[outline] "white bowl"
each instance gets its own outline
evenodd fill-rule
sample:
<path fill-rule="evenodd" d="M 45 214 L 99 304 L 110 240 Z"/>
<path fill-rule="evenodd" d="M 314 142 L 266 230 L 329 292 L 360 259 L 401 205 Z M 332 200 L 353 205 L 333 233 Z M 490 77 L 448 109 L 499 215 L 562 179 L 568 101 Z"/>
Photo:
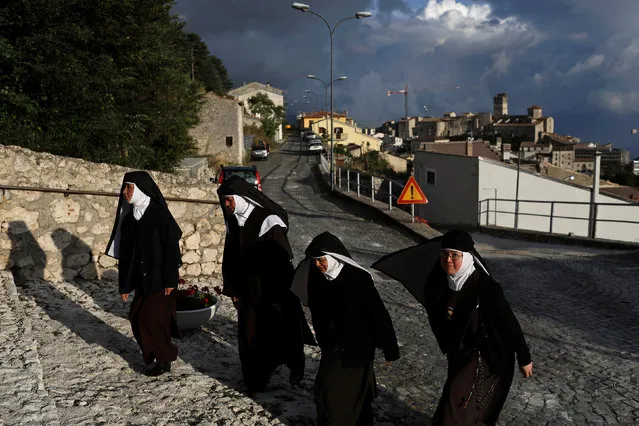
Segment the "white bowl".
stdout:
<path fill-rule="evenodd" d="M 201 309 L 186 311 L 176 311 L 177 317 L 177 322 L 178 326 L 181 331 L 188 331 L 197 329 L 214 317 L 220 303 L 220 298 L 218 297 L 215 305 Z"/>

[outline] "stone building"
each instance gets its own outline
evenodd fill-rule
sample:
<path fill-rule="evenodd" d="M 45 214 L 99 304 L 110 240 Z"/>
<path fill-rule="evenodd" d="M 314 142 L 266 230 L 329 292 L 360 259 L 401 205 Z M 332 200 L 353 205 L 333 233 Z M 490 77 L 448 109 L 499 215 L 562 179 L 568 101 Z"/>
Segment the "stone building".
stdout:
<path fill-rule="evenodd" d="M 507 93 L 497 93 L 493 98 L 493 110 L 494 118 L 497 119 L 508 115 L 508 97 Z"/>
<path fill-rule="evenodd" d="M 243 126 L 244 122 L 243 118 L 244 114 L 242 106 L 237 99 L 227 96 L 220 96 L 210 92 L 204 96 L 204 103 L 200 112 L 200 123 L 190 130 L 190 135 L 196 140 L 198 156 L 216 156 L 222 162 L 226 164 L 242 164 L 245 152 L 243 144 L 244 139 Z"/>
<path fill-rule="evenodd" d="M 251 113 L 248 100 L 252 97 L 260 93 L 264 94 L 277 106 L 284 106 L 284 101 L 283 90 L 272 87 L 269 83 L 264 84 L 257 82 L 252 82 L 234 89 L 228 92 L 228 95 L 234 97 L 243 103 L 246 113 L 259 117 L 259 115 Z M 283 129 L 281 124 L 276 131 L 275 140 L 283 140 Z"/>

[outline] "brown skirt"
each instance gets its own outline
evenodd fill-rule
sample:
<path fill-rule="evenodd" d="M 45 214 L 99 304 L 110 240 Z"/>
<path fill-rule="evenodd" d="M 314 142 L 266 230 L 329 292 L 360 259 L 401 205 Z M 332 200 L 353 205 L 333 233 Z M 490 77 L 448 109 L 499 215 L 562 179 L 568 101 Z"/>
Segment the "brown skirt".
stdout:
<path fill-rule="evenodd" d="M 502 374 L 493 374 L 484 359 L 476 356 L 462 362 L 458 360 L 453 361 L 449 360 L 448 375 L 440 400 L 433 419 L 433 425 L 455 426 L 474 425 L 491 425 L 495 424 L 506 399 L 513 377 L 512 369 Z"/>
<path fill-rule="evenodd" d="M 134 336 L 140 347 L 146 364 L 150 364 L 155 360 L 160 363 L 165 363 L 177 360 L 177 345 L 172 343 L 171 336 L 180 337 L 176 322 L 175 299 L 173 294 L 166 296 L 163 291 L 148 295 L 134 295 L 129 316 Z"/>
<path fill-rule="evenodd" d="M 361 426 L 373 424 L 371 404 L 375 396 L 376 383 L 374 373 L 373 360 L 363 366 L 348 368 L 343 367 L 338 351 L 332 350 L 330 351 L 323 351 L 315 382 L 315 396 L 318 426 L 341 426 L 346 425 Z"/>

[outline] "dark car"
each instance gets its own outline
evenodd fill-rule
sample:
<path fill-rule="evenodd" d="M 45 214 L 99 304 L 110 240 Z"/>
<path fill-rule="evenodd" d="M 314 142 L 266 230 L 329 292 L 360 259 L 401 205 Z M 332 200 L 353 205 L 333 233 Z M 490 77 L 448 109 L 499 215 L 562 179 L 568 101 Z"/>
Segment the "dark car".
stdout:
<path fill-rule="evenodd" d="M 225 179 L 234 175 L 238 175 L 254 186 L 260 191 L 262 191 L 262 187 L 260 175 L 256 167 L 254 166 L 221 166 L 217 173 L 216 177 L 209 179 L 215 183 L 222 184 Z"/>
<path fill-rule="evenodd" d="M 261 140 L 251 146 L 251 152 L 250 156 L 251 160 L 263 159 L 267 160 L 270 152 L 270 148 L 269 144 Z"/>

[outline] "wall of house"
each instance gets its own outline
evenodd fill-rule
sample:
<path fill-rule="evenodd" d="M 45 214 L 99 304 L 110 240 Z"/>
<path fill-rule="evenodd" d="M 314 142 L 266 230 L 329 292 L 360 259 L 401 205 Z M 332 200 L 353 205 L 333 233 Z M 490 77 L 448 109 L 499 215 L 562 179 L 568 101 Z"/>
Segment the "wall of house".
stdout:
<path fill-rule="evenodd" d="M 588 236 L 588 227 L 590 190 L 574 184 L 543 177 L 524 170 L 519 172 L 519 200 L 557 201 L 554 206 L 553 215 L 581 219 L 553 218 L 553 233 L 566 234 L 572 233 L 577 236 Z M 514 200 L 516 196 L 517 168 L 484 160 L 479 160 L 479 200 L 494 199 L 496 190 L 497 198 Z M 534 203 L 520 202 L 518 228 L 536 231 L 550 232 L 550 203 Z M 599 193 L 596 201 L 602 203 L 614 203 L 616 206 L 598 206 L 598 218 L 632 221 L 639 221 L 639 206 L 610 196 Z M 639 242 L 639 224 L 604 222 L 597 222 L 597 238 Z M 489 215 L 482 214 L 479 223 L 507 227 L 514 227 L 515 202 L 511 201 L 499 201 L 495 204 L 492 200 Z M 559 202 L 582 202 L 586 204 L 563 204 Z M 488 204 L 483 202 L 482 210 L 487 210 Z M 494 213 L 495 209 L 502 213 Z M 472 202 L 468 201 L 469 209 Z"/>
<path fill-rule="evenodd" d="M 465 157 L 421 151 L 416 151 L 414 159 L 414 176 L 428 200 L 428 205 L 416 205 L 415 211 L 417 216 L 426 219 L 430 224 L 467 225 L 477 223 L 478 183 L 478 159 L 474 157 Z M 427 171 L 435 172 L 435 184 L 427 183 Z"/>
<path fill-rule="evenodd" d="M 380 156 L 388 161 L 390 166 L 392 170 L 398 173 L 405 173 L 407 170 L 407 160 L 403 158 L 395 156 L 385 152 L 380 152 Z"/>
<path fill-rule="evenodd" d="M 259 93 L 263 93 L 277 106 L 284 106 L 284 100 L 283 96 L 274 93 L 266 90 L 261 90 L 257 89 L 250 92 L 235 96 L 239 101 L 243 102 L 246 109 L 250 111 L 249 103 L 248 100 Z M 283 140 L 283 126 L 279 125 L 276 131 L 275 140 Z"/>
<path fill-rule="evenodd" d="M 241 164 L 244 158 L 243 137 L 243 111 L 237 100 L 218 96 L 213 93 L 207 93 L 200 112 L 200 123 L 188 132 L 195 139 L 199 156 L 217 156 L 222 164 Z M 232 138 L 232 144 L 228 146 L 227 137 Z"/>
<path fill-rule="evenodd" d="M 38 191 L 0 190 L 0 269 L 13 269 L 26 278 L 54 281 L 70 280 L 75 278 L 117 280 L 117 260 L 104 254 L 114 222 L 118 198 L 113 196 L 64 194 Z M 116 194 L 120 191 L 123 175 L 131 169 L 113 165 L 93 163 L 83 160 L 33 152 L 19 147 L 0 145 L 0 185 L 105 192 Z M 220 275 L 225 229 L 220 205 L 169 201 L 168 206 L 183 232 L 180 247 L 184 264 L 180 271 L 181 276 Z M 152 176 L 166 197 L 217 201 L 216 186 L 186 176 L 152 172 Z"/>

